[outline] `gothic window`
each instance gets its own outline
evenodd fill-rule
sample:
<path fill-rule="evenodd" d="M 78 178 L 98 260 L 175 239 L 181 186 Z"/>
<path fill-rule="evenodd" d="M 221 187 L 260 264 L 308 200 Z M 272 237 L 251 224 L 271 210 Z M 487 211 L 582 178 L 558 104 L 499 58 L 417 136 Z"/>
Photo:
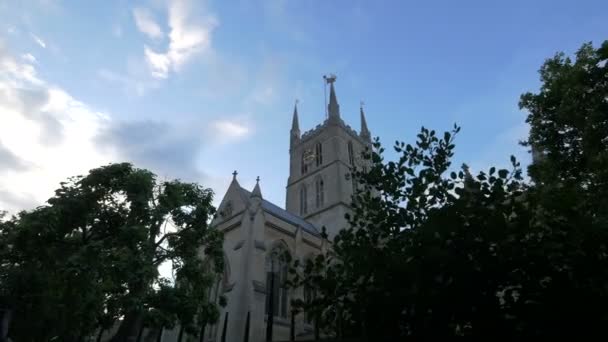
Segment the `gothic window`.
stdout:
<path fill-rule="evenodd" d="M 308 171 L 308 167 L 306 159 L 306 154 L 307 153 L 303 152 L 301 158 L 301 172 L 302 174 L 306 174 Z"/>
<path fill-rule="evenodd" d="M 324 200 L 324 184 L 323 179 L 319 177 L 317 179 L 315 183 L 316 197 L 316 207 L 318 208 L 323 206 Z"/>
<path fill-rule="evenodd" d="M 350 165 L 354 165 L 354 155 L 352 141 L 349 141 L 348 144 L 348 153 L 349 161 Z"/>
<path fill-rule="evenodd" d="M 287 249 L 282 245 L 278 245 L 271 250 L 266 259 L 266 295 L 265 312 L 267 316 L 269 314 L 271 301 L 272 301 L 272 311 L 274 316 L 286 318 L 288 317 L 288 309 L 287 305 L 288 301 L 288 290 L 286 284 L 288 269 L 287 256 L 286 258 Z"/>
<path fill-rule="evenodd" d="M 315 298 L 315 293 L 313 288 L 309 286 L 305 285 L 303 288 L 303 300 L 306 304 L 310 304 Z M 302 266 L 305 268 L 309 267 L 309 264 L 314 262 L 314 256 L 312 253 L 307 255 L 307 256 L 303 258 Z M 310 311 L 304 310 L 304 323 L 311 324 L 313 323 L 313 316 Z"/>
<path fill-rule="evenodd" d="M 322 143 L 317 143 L 315 149 L 316 162 L 316 166 L 319 166 L 323 164 Z"/>
<path fill-rule="evenodd" d="M 218 276 L 215 283 L 208 291 L 208 297 L 210 302 L 214 302 L 219 305 L 221 304 L 220 297 L 224 295 L 229 286 L 230 272 L 230 265 L 228 259 L 224 254 L 224 266 L 222 274 Z M 207 331 L 208 338 L 211 338 L 217 334 L 218 324 L 214 324 L 209 326 L 208 333 Z"/>
<path fill-rule="evenodd" d="M 301 215 L 305 215 L 307 212 L 307 189 L 305 184 L 303 184 L 300 189 L 300 213 Z"/>

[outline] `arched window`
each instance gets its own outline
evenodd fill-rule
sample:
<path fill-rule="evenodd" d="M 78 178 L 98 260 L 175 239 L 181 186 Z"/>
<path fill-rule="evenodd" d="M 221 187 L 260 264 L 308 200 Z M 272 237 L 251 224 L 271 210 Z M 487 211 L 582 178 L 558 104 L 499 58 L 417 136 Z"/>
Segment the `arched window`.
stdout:
<path fill-rule="evenodd" d="M 320 178 L 317 178 L 315 182 L 316 198 L 316 207 L 318 208 L 323 206 L 324 202 L 324 184 L 323 179 L 319 177 Z"/>
<path fill-rule="evenodd" d="M 288 290 L 286 286 L 287 276 L 288 273 L 287 250 L 285 246 L 280 244 L 273 248 L 272 248 L 266 259 L 266 298 L 265 311 L 266 315 L 270 314 L 271 306 L 272 303 L 272 312 L 275 317 L 279 317 L 288 318 L 288 309 L 287 305 L 288 301 Z"/>
<path fill-rule="evenodd" d="M 229 261 L 226 255 L 224 255 L 224 267 L 223 271 L 221 275 L 218 274 L 215 284 L 209 288 L 208 293 L 208 297 L 210 302 L 214 302 L 218 305 L 220 305 L 220 296 L 224 296 L 225 292 L 229 290 L 230 272 L 230 266 Z M 217 335 L 219 322 L 210 325 L 206 333 L 209 339 L 213 339 Z"/>
<path fill-rule="evenodd" d="M 354 155 L 352 141 L 349 141 L 348 144 L 348 153 L 349 161 L 350 165 L 354 165 Z"/>
<path fill-rule="evenodd" d="M 307 189 L 305 184 L 302 184 L 301 188 L 300 189 L 300 213 L 301 215 L 305 215 L 307 212 Z"/>
<path fill-rule="evenodd" d="M 302 174 L 306 174 L 308 171 L 308 167 L 306 159 L 306 154 L 307 153 L 303 152 L 301 158 L 301 172 Z"/>
<path fill-rule="evenodd" d="M 316 162 L 316 166 L 319 166 L 323 164 L 322 143 L 317 143 L 315 149 Z"/>
<path fill-rule="evenodd" d="M 304 303 L 309 304 L 314 300 L 315 296 L 315 292 L 313 288 L 305 285 L 303 288 L 303 299 Z M 308 267 L 307 265 L 314 262 L 314 255 L 310 252 L 303 260 L 302 265 L 304 268 Z M 312 313 L 308 310 L 304 310 L 304 323 L 312 324 L 314 320 Z"/>

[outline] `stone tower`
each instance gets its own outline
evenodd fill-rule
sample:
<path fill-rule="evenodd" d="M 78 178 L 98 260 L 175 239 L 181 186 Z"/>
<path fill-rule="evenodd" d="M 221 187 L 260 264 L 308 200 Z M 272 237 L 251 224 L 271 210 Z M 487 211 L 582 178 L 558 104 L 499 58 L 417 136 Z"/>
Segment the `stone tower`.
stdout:
<path fill-rule="evenodd" d="M 286 210 L 303 218 L 319 227 L 325 227 L 331 240 L 342 228 L 347 228 L 348 224 L 344 216 L 350 209 L 351 198 L 355 184 L 350 177 L 351 168 L 355 166 L 359 168 L 364 167 L 361 154 L 367 147 L 371 147 L 371 135 L 367 127 L 363 109 L 361 107 L 361 129 L 359 133 L 344 123 L 340 116 L 340 108 L 337 100 L 334 84 L 336 76 L 325 77 L 330 89 L 329 103 L 327 109 L 327 117 L 323 123 L 301 135 L 299 128 L 297 102 L 294 109 L 292 126 L 290 134 L 290 172 L 286 189 Z"/>

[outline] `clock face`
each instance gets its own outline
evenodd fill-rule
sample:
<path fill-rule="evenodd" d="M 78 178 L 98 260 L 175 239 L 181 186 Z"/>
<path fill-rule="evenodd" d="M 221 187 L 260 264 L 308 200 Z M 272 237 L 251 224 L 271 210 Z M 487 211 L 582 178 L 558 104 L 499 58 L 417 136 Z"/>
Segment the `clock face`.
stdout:
<path fill-rule="evenodd" d="M 304 151 L 304 156 L 303 158 L 305 163 L 310 163 L 314 160 L 316 156 L 313 150 L 312 149 L 308 149 Z"/>

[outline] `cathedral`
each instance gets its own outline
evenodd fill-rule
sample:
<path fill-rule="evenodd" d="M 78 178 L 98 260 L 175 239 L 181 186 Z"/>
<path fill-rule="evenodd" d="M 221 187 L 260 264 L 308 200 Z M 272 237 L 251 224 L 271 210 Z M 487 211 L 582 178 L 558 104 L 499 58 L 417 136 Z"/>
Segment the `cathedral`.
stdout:
<path fill-rule="evenodd" d="M 287 275 L 287 265 L 279 256 L 286 252 L 303 262 L 330 247 L 330 243 L 321 237 L 321 232 L 324 227 L 331 241 L 340 229 L 347 228 L 348 224 L 344 216 L 350 209 L 351 198 L 355 185 L 349 176 L 352 166 L 362 166 L 361 152 L 371 145 L 371 136 L 361 107 L 361 128 L 358 133 L 342 120 L 334 86 L 335 76 L 326 78 L 330 91 L 326 119 L 312 130 L 301 133 L 299 125 L 297 103 L 294 109 L 289 148 L 290 160 L 286 191 L 285 209 L 265 199 L 259 179 L 253 189 L 249 190 L 240 186 L 236 172 L 218 208 L 218 214 L 211 224 L 224 233 L 225 272 L 222 279 L 211 293 L 217 299 L 222 293 L 228 300 L 227 306 L 221 310 L 220 319 L 216 325 L 206 328 L 204 341 L 221 341 L 223 334 L 226 341 L 266 341 L 268 332 L 272 332 L 272 341 L 288 341 L 293 333 L 296 340 L 309 340 L 313 338 L 314 328 L 311 321 L 305 314 L 291 315 L 290 302 L 291 298 L 305 298 L 306 294 L 301 290 L 288 289 L 283 285 Z"/>

